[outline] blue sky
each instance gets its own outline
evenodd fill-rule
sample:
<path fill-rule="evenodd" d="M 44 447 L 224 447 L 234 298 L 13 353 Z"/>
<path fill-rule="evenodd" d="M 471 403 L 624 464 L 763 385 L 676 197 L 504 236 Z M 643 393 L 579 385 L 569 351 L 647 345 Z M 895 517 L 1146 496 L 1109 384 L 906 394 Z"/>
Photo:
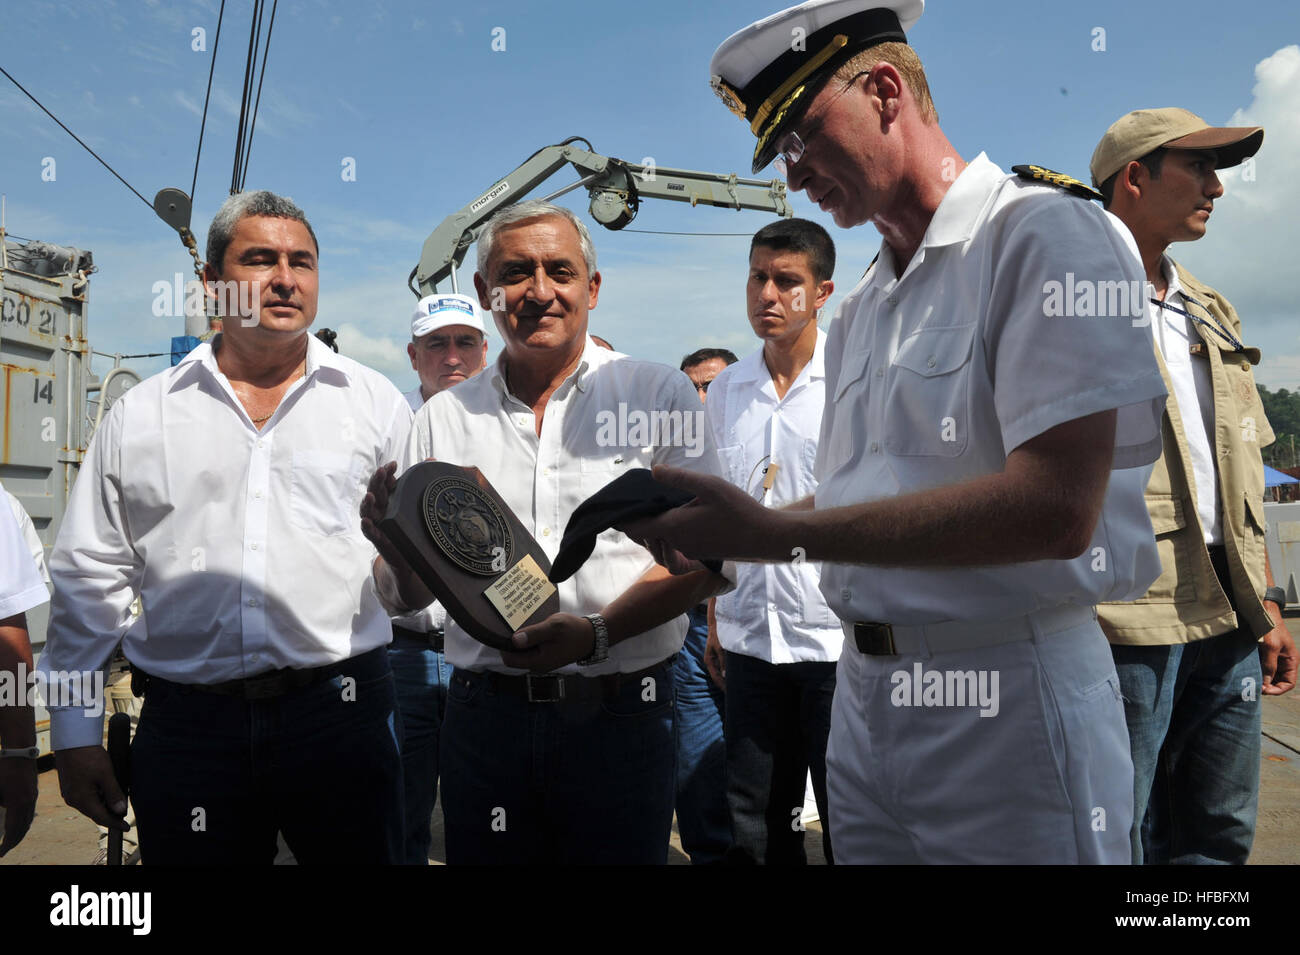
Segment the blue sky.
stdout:
<path fill-rule="evenodd" d="M 631 4 L 584 2 L 454 4 L 280 0 L 247 183 L 290 195 L 305 209 L 321 240 L 321 303 L 316 325 L 339 329 L 343 351 L 388 373 L 404 390 L 415 382 L 404 355 L 412 297 L 405 282 L 430 231 L 540 147 L 579 134 L 605 155 L 668 166 L 747 175 L 753 137 L 708 91 L 708 57 L 727 35 L 779 6 L 763 2 Z M 1234 301 L 1250 339 L 1266 351 L 1257 376 L 1270 386 L 1300 387 L 1300 322 L 1293 294 L 1277 280 L 1294 269 L 1300 187 L 1300 8 L 1291 0 L 1271 0 L 1233 9 L 1201 0 L 1064 4 L 935 1 L 912 32 L 949 138 L 967 159 L 983 151 L 1004 168 L 1031 161 L 1086 178 L 1088 158 L 1105 127 L 1129 109 L 1180 104 L 1216 123 L 1264 124 L 1267 133 L 1253 182 L 1229 176 L 1205 240 L 1173 249 L 1183 263 Z M 217 0 L 34 2 L 8 6 L 0 26 L 0 62 L 148 198 L 167 185 L 188 191 L 216 24 Z M 93 250 L 99 271 L 92 281 L 89 334 L 97 352 L 165 352 L 181 321 L 152 316 L 153 284 L 191 268 L 176 234 L 0 76 L 0 181 L 12 233 Z M 754 350 L 744 311 L 746 237 L 684 237 L 608 232 L 591 221 L 605 284 L 590 327 L 633 355 L 676 364 L 682 354 L 707 344 Z M 229 189 L 248 28 L 247 3 L 228 0 L 192 220 L 202 246 L 207 223 Z M 762 214 L 646 202 L 631 229 L 751 233 L 769 220 Z M 828 226 L 840 250 L 835 301 L 852 287 L 880 243 L 871 226 L 844 232 L 796 194 L 795 210 Z M 207 29 L 207 52 L 191 50 L 193 28 Z M 341 177 L 344 157 L 356 159 L 356 182 Z M 56 160 L 55 181 L 40 178 L 46 156 Z M 564 171 L 543 186 L 546 192 L 575 178 Z M 145 373 L 165 364 L 156 358 L 131 363 Z M 585 216 L 585 192 L 564 199 Z M 491 48 L 497 27 L 504 28 L 505 51 Z M 1104 29 L 1105 51 L 1093 50 L 1097 27 Z"/>

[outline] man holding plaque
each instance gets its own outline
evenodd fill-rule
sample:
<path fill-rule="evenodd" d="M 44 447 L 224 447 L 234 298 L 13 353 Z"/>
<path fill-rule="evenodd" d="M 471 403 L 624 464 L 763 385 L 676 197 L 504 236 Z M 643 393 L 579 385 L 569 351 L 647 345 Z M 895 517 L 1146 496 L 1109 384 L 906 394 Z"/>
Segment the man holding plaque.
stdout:
<path fill-rule="evenodd" d="M 704 569 L 675 579 L 653 563 L 643 549 L 617 531 L 599 534 L 592 555 L 573 576 L 558 583 L 559 612 L 520 630 L 518 621 L 538 612 L 534 603 L 507 617 L 508 650 L 491 650 L 449 617 L 445 642 L 447 658 L 455 666 L 441 739 L 442 789 L 448 863 L 664 863 L 674 803 L 673 660 L 684 639 L 687 609 L 723 589 L 724 579 Z M 405 464 L 428 459 L 478 469 L 549 561 L 555 558 L 570 515 L 584 501 L 628 470 L 664 463 L 715 475 L 716 457 L 699 399 L 679 371 L 601 350 L 587 335 L 588 312 L 597 302 L 601 281 L 588 231 L 569 210 L 533 200 L 508 207 L 489 222 L 478 241 L 477 290 L 482 307 L 492 311 L 503 340 L 503 354 L 485 373 L 433 397 L 418 413 Z M 395 484 L 391 465 L 375 473 L 362 509 L 363 526 L 380 551 L 375 580 L 395 610 L 427 604 L 432 597 L 379 526 Z M 500 579 L 537 585 L 540 597 L 554 592 L 537 569 L 529 573 L 517 541 L 515 562 Z"/>

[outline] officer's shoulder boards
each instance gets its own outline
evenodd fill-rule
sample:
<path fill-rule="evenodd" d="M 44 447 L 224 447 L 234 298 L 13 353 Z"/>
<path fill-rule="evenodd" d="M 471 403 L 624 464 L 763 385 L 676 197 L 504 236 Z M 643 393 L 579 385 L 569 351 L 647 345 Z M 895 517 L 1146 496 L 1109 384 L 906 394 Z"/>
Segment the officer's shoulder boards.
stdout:
<path fill-rule="evenodd" d="M 1058 187 L 1075 195 L 1092 200 L 1102 200 L 1102 195 L 1079 180 L 1064 174 L 1036 165 L 1018 165 L 1011 168 L 1023 180 L 1041 182 Z"/>

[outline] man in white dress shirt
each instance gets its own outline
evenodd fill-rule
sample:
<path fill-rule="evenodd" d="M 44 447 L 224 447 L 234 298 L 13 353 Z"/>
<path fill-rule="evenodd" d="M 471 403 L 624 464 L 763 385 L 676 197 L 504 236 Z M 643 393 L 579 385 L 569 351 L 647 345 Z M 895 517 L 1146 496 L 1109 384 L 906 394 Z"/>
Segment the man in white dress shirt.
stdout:
<path fill-rule="evenodd" d="M 659 476 L 698 496 L 693 504 L 626 528 L 675 568 L 690 567 L 672 547 L 690 556 L 788 561 L 793 547 L 822 562 L 821 590 L 845 631 L 826 758 L 830 821 L 838 862 L 1128 863 L 1132 772 L 1118 680 L 1094 604 L 1141 593 L 1158 572 L 1154 541 L 1137 481 L 1110 481 L 1111 471 L 1142 467 L 1159 455 L 1163 389 L 1142 310 L 1064 315 L 1049 293 L 1068 281 L 1096 291 L 1100 282 L 1141 283 L 1140 265 L 1103 210 L 1064 189 L 1005 174 L 982 154 L 967 163 L 940 129 L 923 68 L 903 33 L 921 15 L 922 0 L 814 0 L 752 24 L 723 43 L 710 64 L 715 89 L 756 133 L 755 172 L 779 155 L 791 189 L 806 193 L 844 229 L 872 221 L 884 238 L 877 260 L 840 306 L 826 346 L 826 405 L 818 450 L 816 495 L 777 512 L 728 484 L 665 471 Z"/>
<path fill-rule="evenodd" d="M 452 669 L 445 659 L 444 647 L 446 611 L 436 601 L 422 611 L 393 618 L 393 641 L 388 650 L 402 719 L 402 757 L 406 821 L 405 864 L 426 865 L 431 842 L 431 816 L 435 804 L 439 771 L 439 736 Z M 430 397 L 483 371 L 488 347 L 483 323 L 473 297 L 456 293 L 437 293 L 420 298 L 412 316 L 408 356 L 419 379 L 415 388 L 403 395 L 416 413 Z"/>
<path fill-rule="evenodd" d="M 664 863 L 674 802 L 673 659 L 684 639 L 687 609 L 719 591 L 724 579 L 703 569 L 676 579 L 654 563 L 639 545 L 613 529 L 599 535 L 592 555 L 574 576 L 558 584 L 561 612 L 514 635 L 515 650 L 502 653 L 477 642 L 449 619 L 445 652 L 455 668 L 439 747 L 448 863 L 551 862 Z M 433 397 L 415 417 L 406 464 L 427 458 L 479 469 L 552 560 L 576 506 L 629 469 L 669 462 L 716 475 L 716 457 L 697 395 L 680 371 L 599 348 L 588 336 L 588 311 L 596 306 L 601 283 L 591 240 L 580 220 L 561 207 L 531 200 L 508 207 L 491 220 L 478 240 L 477 289 L 481 306 L 493 312 L 504 348 L 491 370 Z M 431 597 L 375 526 L 395 482 L 389 467 L 374 474 L 363 510 L 363 526 L 382 552 L 375 575 L 395 608 L 425 605 Z M 646 427 L 655 420 L 677 422 L 675 427 Z"/>
<path fill-rule="evenodd" d="M 30 694 L 33 660 L 25 612 L 49 600 L 43 548 L 27 515 L 19 502 L 0 485 L 0 680 L 8 685 L 0 687 L 0 796 L 0 858 L 22 841 L 34 818 L 37 795 L 37 755 L 33 699 Z"/>
<path fill-rule="evenodd" d="M 309 333 L 318 302 L 318 243 L 302 212 L 287 199 L 260 190 L 230 197 L 208 231 L 206 281 L 243 292 L 221 298 L 248 304 L 224 316 L 224 331 L 173 368 L 142 382 L 116 403 L 92 439 L 50 562 L 55 591 L 42 670 L 90 672 L 103 669 L 120 640 L 145 698 L 132 750 L 133 794 L 144 863 L 271 863 L 278 829 L 299 862 L 397 862 L 401 847 L 402 796 L 393 684 L 386 655 L 392 627 L 370 579 L 374 549 L 361 532 L 358 509 L 368 474 L 400 453 L 411 413 L 400 392 L 382 375 L 330 350 Z M 51 706 L 52 739 L 64 798 L 99 824 L 123 829 L 125 805 L 102 744 L 101 710 Z M 133 621 L 127 609 L 138 592 L 144 613 Z"/>
<path fill-rule="evenodd" d="M 796 549 L 787 563 L 740 563 L 736 591 L 715 599 L 706 662 L 717 677 L 725 671 L 727 791 L 733 842 L 727 858 L 732 863 L 805 864 L 802 816 L 809 770 L 823 828 L 823 847 L 828 863 L 833 860 L 826 799 L 825 754 L 843 632 L 819 591 L 820 566 Z M 825 398 L 825 336 L 816 319 L 833 290 L 834 244 L 824 229 L 807 219 L 779 220 L 758 231 L 751 242 L 746 297 L 748 320 L 763 347 L 718 374 L 711 385 L 707 407 L 725 478 L 768 507 L 784 507 L 815 493 L 814 466 Z M 718 666 L 719 651 L 725 651 L 725 664 Z"/>

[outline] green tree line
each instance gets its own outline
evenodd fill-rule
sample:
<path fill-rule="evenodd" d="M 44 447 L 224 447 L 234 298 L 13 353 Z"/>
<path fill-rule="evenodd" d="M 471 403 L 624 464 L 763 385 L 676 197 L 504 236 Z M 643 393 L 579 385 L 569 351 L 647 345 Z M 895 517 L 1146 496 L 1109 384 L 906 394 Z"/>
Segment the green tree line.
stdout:
<path fill-rule="evenodd" d="M 1261 385 L 1257 385 L 1266 416 L 1276 436 L 1276 442 L 1262 450 L 1263 459 L 1266 464 L 1279 469 L 1295 466 L 1300 449 L 1300 391 L 1290 391 L 1284 387 L 1273 392 Z"/>

